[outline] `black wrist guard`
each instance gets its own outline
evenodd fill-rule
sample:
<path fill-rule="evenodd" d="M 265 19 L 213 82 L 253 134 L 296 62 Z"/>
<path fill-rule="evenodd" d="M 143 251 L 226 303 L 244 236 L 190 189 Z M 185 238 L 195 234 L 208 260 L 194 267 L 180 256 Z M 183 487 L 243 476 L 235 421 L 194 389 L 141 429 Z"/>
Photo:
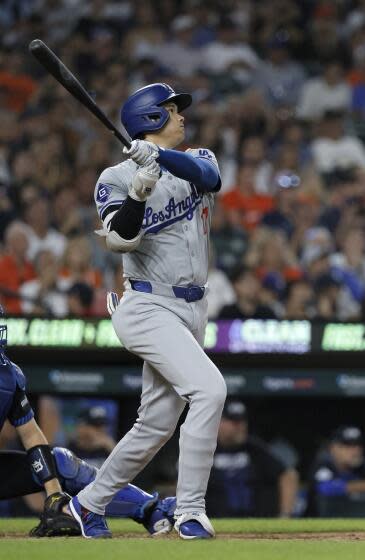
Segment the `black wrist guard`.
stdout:
<path fill-rule="evenodd" d="M 30 448 L 27 452 L 28 458 L 30 465 L 32 473 L 38 483 L 42 485 L 50 480 L 57 478 L 57 473 L 54 458 L 49 445 L 40 445 Z"/>

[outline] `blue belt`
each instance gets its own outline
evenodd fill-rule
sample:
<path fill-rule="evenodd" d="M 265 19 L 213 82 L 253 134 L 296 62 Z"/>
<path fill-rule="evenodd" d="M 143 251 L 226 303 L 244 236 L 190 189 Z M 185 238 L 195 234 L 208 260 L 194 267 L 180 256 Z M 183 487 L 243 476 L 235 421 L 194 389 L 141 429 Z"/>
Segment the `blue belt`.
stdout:
<path fill-rule="evenodd" d="M 190 285 L 186 287 L 180 286 L 171 286 L 171 291 L 167 292 L 166 287 L 162 292 L 160 287 L 160 289 L 154 289 L 152 283 L 147 281 L 129 279 L 130 284 L 133 290 L 146 293 L 154 293 L 157 295 L 167 295 L 171 297 L 173 295 L 177 298 L 183 299 L 187 302 L 194 302 L 202 299 L 204 295 L 205 291 L 205 287 L 201 287 L 196 285 Z"/>

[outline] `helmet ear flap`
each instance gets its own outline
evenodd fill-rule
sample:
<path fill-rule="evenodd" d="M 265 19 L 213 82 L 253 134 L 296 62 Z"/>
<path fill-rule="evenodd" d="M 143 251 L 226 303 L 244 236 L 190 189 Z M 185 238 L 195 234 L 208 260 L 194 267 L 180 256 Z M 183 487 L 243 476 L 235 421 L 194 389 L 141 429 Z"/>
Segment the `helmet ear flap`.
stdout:
<path fill-rule="evenodd" d="M 150 132 L 151 133 L 162 129 L 167 122 L 169 118 L 169 114 L 167 110 L 163 107 L 157 107 L 150 110 L 135 117 L 135 126 L 144 131 L 131 136 L 133 139 L 139 138 L 143 137 Z"/>

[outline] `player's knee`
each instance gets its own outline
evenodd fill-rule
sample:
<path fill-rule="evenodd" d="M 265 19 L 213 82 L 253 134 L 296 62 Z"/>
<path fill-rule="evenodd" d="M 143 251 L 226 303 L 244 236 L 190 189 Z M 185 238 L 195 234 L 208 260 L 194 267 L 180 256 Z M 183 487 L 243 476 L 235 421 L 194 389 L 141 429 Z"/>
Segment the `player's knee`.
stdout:
<path fill-rule="evenodd" d="M 227 387 L 224 378 L 220 376 L 216 378 L 215 383 L 212 383 L 208 389 L 207 387 L 205 394 L 206 398 L 209 402 L 209 405 L 215 409 L 223 408 L 227 395 Z"/>

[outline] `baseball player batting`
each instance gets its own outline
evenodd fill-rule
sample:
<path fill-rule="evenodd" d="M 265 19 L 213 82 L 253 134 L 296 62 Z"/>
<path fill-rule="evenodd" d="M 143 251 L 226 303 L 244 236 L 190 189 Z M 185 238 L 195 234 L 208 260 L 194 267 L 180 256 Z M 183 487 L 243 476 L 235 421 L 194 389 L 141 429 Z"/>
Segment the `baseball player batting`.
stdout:
<path fill-rule="evenodd" d="M 126 289 L 119 303 L 115 296 L 109 296 L 108 306 L 115 331 L 125 347 L 144 360 L 141 403 L 134 426 L 117 445 L 97 474 L 95 480 L 70 501 L 69 507 L 86 538 L 111 537 L 104 515 L 106 507 L 118 490 L 134 479 L 137 475 L 174 433 L 179 418 L 187 403 L 189 407 L 186 419 L 180 430 L 180 448 L 175 529 L 183 539 L 210 538 L 215 532 L 205 512 L 205 495 L 217 439 L 218 427 L 226 394 L 226 386 L 222 375 L 202 349 L 207 318 L 206 286 L 208 267 L 209 229 L 215 194 L 222 184 L 215 155 L 207 148 L 189 150 L 185 153 L 174 150 L 184 139 L 184 118 L 180 113 L 192 103 L 192 97 L 186 93 L 177 93 L 167 84 L 157 83 L 142 88 L 128 98 L 121 110 L 122 123 L 133 140 L 130 149 L 123 148 L 129 159 L 103 171 L 95 188 L 95 202 L 103 225 L 108 249 L 122 253 Z"/>

